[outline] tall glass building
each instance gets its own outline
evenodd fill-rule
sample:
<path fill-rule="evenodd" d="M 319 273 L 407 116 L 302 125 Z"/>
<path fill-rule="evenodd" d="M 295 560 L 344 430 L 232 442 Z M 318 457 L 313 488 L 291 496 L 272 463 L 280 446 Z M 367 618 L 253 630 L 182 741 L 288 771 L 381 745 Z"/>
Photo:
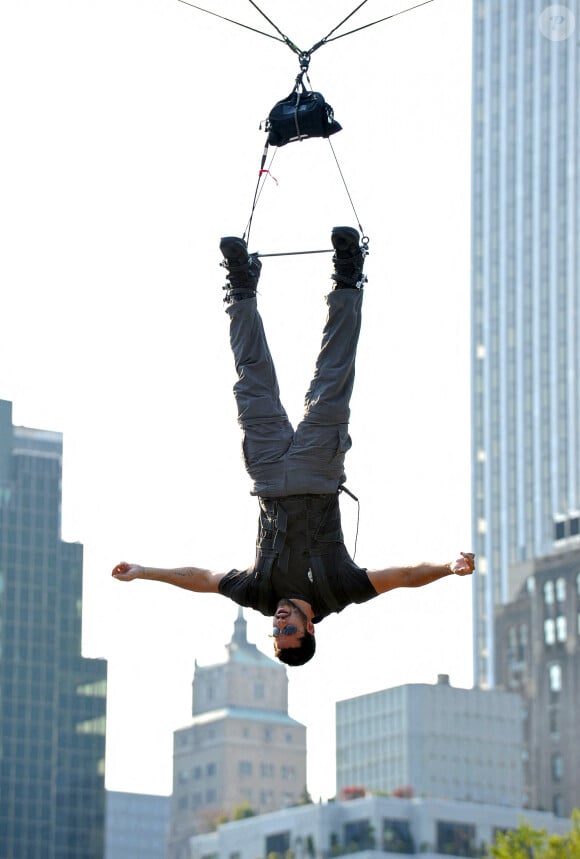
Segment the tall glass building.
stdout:
<path fill-rule="evenodd" d="M 580 203 L 578 163 L 580 148 L 580 0 L 551 5 L 547 0 L 473 0 L 472 217 L 472 392 L 473 532 L 479 567 L 474 590 L 474 635 L 475 683 L 483 687 L 494 685 L 494 607 L 511 599 L 518 583 L 514 581 L 514 563 L 546 555 L 580 539 L 580 242 Z"/>
<path fill-rule="evenodd" d="M 81 657 L 82 544 L 61 542 L 60 535 L 62 436 L 58 433 L 13 426 L 11 403 L 0 399 L 0 856 L 12 859 L 103 859 L 104 843 L 105 792 L 104 779 L 106 692 L 106 661 Z"/>

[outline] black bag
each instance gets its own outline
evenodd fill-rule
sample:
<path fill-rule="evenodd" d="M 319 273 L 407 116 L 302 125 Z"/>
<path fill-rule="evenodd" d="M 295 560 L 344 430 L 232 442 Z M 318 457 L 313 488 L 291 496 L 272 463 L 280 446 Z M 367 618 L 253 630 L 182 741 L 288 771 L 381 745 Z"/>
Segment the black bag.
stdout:
<path fill-rule="evenodd" d="M 341 125 L 335 121 L 332 108 L 324 99 L 323 94 L 302 88 L 302 90 L 295 90 L 286 98 L 276 103 L 270 112 L 264 128 L 268 134 L 268 144 L 279 147 L 291 142 L 312 137 L 327 137 L 341 130 Z"/>

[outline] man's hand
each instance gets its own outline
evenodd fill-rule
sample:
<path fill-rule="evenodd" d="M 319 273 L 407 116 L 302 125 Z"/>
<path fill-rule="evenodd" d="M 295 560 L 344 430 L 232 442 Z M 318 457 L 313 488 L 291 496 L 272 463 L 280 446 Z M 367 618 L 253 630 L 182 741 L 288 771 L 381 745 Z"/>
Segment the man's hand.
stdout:
<path fill-rule="evenodd" d="M 126 562 L 122 562 L 115 566 L 112 572 L 112 576 L 117 579 L 123 581 L 131 581 L 140 577 L 143 571 L 143 567 L 135 564 L 130 564 Z"/>
<path fill-rule="evenodd" d="M 473 573 L 475 566 L 475 556 L 473 553 L 461 552 L 461 557 L 450 563 L 449 567 L 452 573 L 461 576 L 469 575 Z"/>

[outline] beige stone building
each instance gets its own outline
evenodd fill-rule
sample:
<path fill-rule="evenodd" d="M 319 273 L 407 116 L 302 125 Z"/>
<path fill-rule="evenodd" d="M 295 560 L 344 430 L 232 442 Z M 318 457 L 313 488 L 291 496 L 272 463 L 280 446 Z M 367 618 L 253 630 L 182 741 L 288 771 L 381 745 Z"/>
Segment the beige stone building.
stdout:
<path fill-rule="evenodd" d="M 306 727 L 288 716 L 288 681 L 286 669 L 282 664 L 268 657 L 247 640 L 246 622 L 240 608 L 231 641 L 227 646 L 228 657 L 225 663 L 206 666 L 196 665 L 193 683 L 193 715 L 191 723 L 174 733 L 173 782 L 169 859 L 189 858 L 189 838 L 193 835 L 211 830 L 218 819 L 229 818 L 241 807 L 260 813 L 273 811 L 298 803 L 306 788 Z"/>

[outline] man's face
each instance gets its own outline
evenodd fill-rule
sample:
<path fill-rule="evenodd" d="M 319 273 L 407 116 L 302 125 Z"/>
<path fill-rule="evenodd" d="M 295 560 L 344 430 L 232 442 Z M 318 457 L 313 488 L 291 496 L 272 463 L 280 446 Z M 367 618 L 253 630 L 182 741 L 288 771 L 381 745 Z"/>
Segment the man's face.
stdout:
<path fill-rule="evenodd" d="M 276 652 L 289 648 L 298 648 L 303 637 L 309 626 L 307 618 L 301 610 L 290 600 L 280 600 L 273 619 L 274 641 L 274 648 Z"/>

